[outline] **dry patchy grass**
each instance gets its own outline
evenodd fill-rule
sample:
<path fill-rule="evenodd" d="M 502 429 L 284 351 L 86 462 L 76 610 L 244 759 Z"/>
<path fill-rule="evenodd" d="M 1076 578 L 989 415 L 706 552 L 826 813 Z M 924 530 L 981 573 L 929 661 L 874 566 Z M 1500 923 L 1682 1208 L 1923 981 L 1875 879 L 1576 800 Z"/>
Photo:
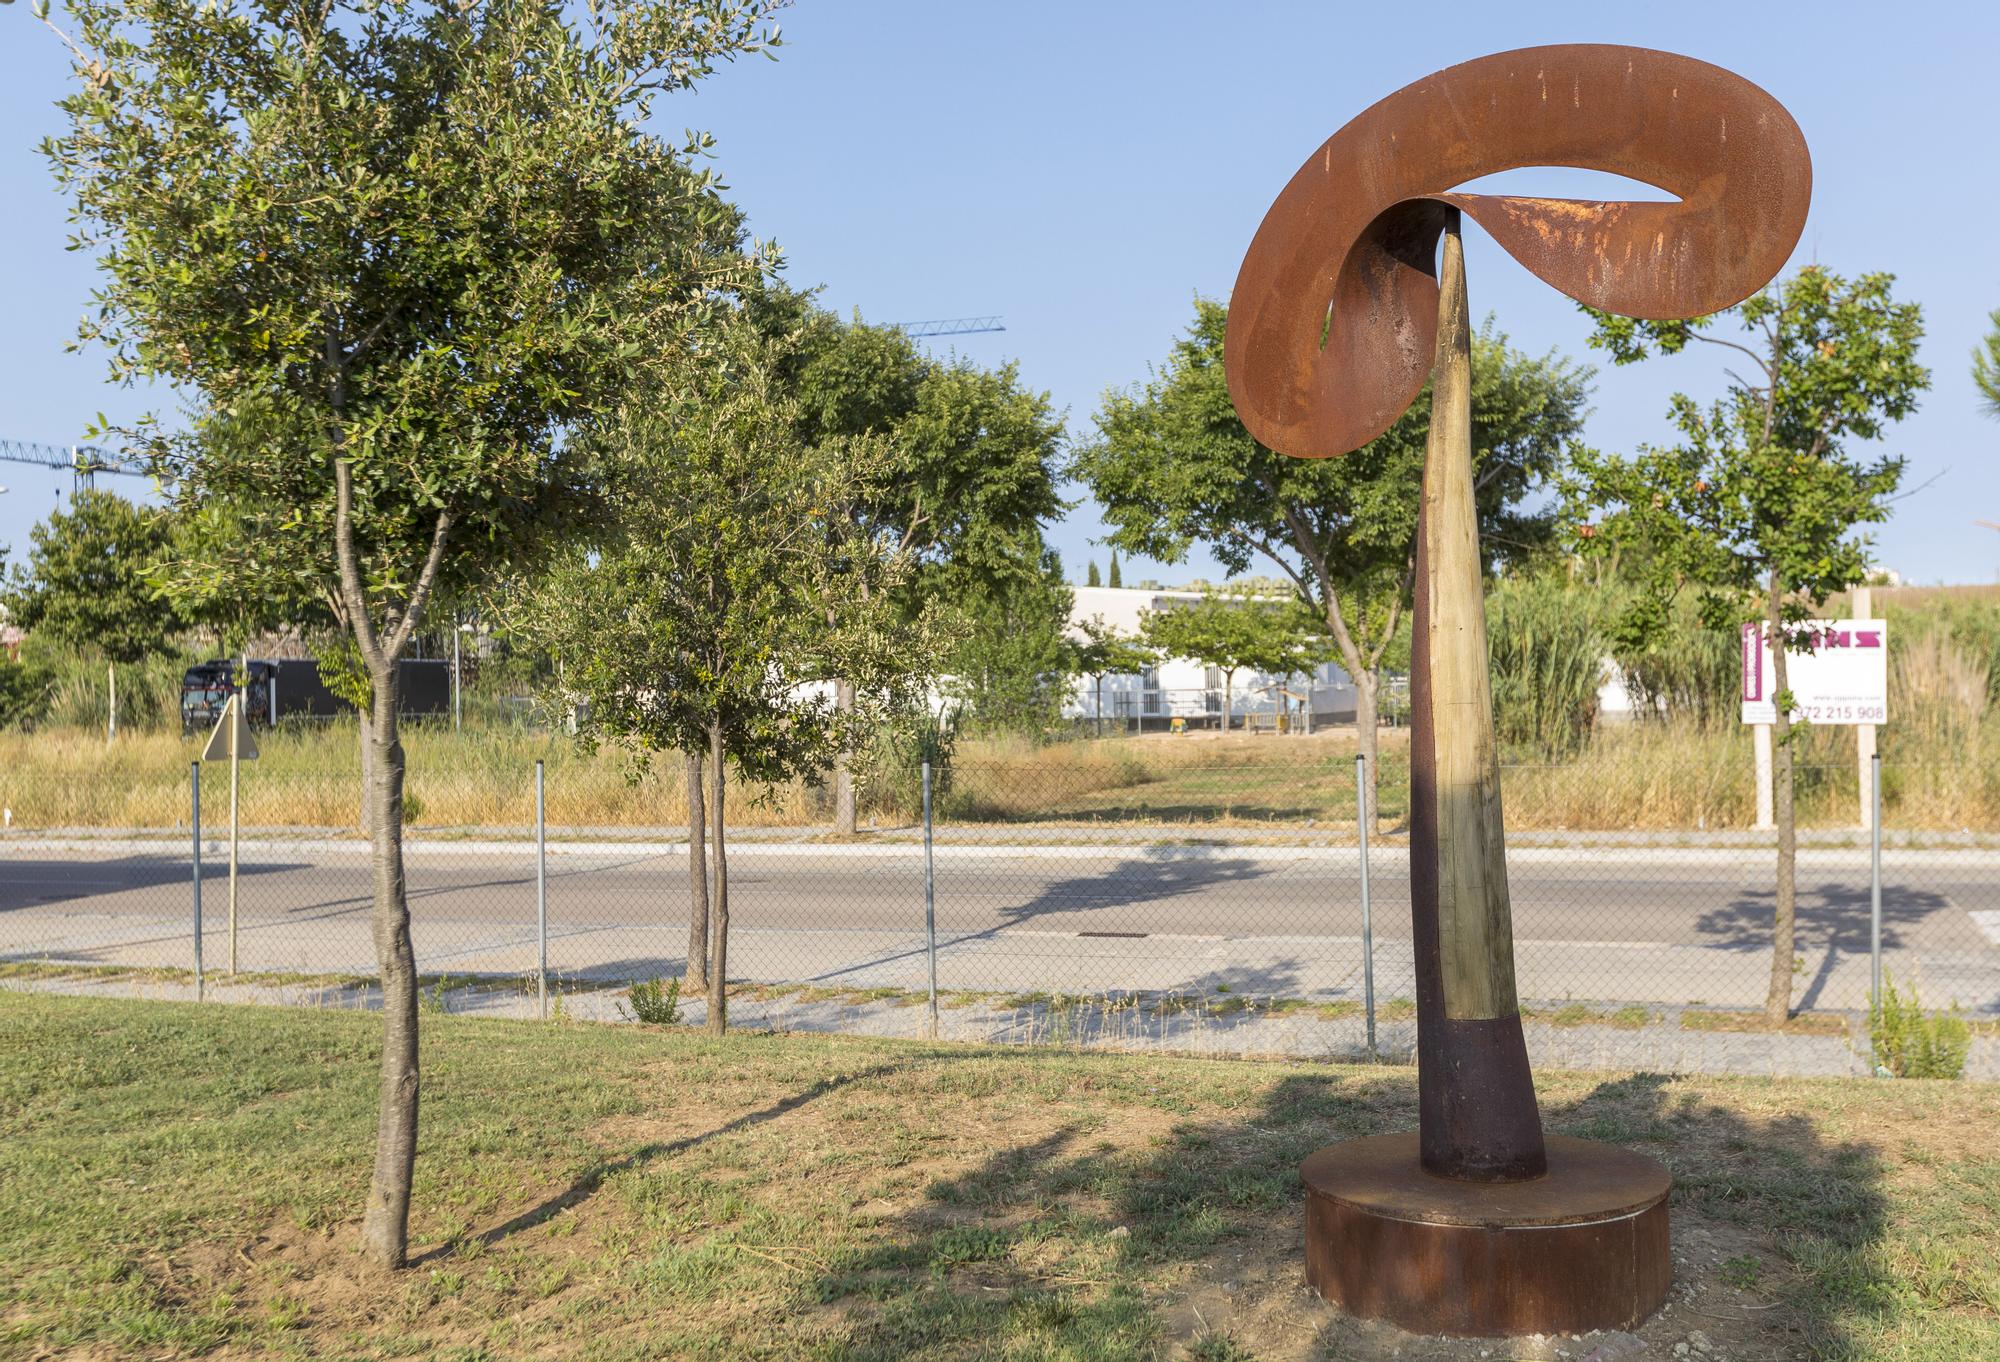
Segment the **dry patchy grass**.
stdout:
<path fill-rule="evenodd" d="M 1301 1288 L 1298 1159 L 1328 1140 L 1411 1125 L 1415 1099 L 1408 1070 L 948 1048 L 821 1037 L 746 1035 L 717 1042 L 677 1032 L 452 1019 L 429 1024 L 413 1269 L 390 1279 L 367 1269 L 351 1247 L 370 1145 L 376 1028 L 370 1017 L 0 995 L 0 1353 L 17 1356 L 272 1356 L 938 1358 L 1477 1357 L 1477 1346 L 1414 1339 L 1343 1318 Z M 1730 1358 L 1966 1358 L 2000 1350 L 2000 1281 L 1985 1250 L 2000 1216 L 1999 1093 L 1986 1086 L 1558 1075 L 1541 1082 L 1550 1127 L 1643 1149 L 1673 1166 L 1682 1296 L 1640 1332 L 1661 1355 L 1698 1327 Z"/>

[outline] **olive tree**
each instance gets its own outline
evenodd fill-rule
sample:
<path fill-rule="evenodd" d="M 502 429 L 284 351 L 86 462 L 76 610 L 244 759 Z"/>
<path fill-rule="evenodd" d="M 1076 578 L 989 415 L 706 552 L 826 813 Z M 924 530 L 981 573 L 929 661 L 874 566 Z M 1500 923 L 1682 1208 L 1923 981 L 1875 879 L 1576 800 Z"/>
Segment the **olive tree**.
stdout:
<path fill-rule="evenodd" d="M 604 437 L 606 464 L 619 475 L 607 532 L 574 546 L 515 603 L 515 630 L 560 664 L 549 698 L 574 719 L 582 742 L 622 747 L 640 775 L 657 753 L 684 753 L 690 794 L 690 935 L 685 980 L 707 984 L 709 1029 L 719 1034 L 726 1025 L 729 905 L 724 766 L 760 784 L 820 778 L 849 746 L 857 729 L 914 700 L 938 651 L 932 612 L 906 623 L 895 608 L 894 594 L 907 578 L 912 558 L 884 532 L 858 537 L 850 532 L 854 504 L 879 483 L 889 456 L 881 440 L 838 435 L 810 445 L 799 438 L 796 404 L 775 382 L 762 346 L 739 334 L 737 352 L 633 401 Z M 707 893 L 702 852 L 700 766 L 705 757 L 714 893 Z M 850 682 L 861 703 L 837 697 L 835 682 Z"/>
<path fill-rule="evenodd" d="M 704 167 L 705 136 L 670 144 L 648 130 L 657 105 L 731 57 L 771 45 L 773 0 L 636 0 L 568 6 L 548 0 L 73 0 L 49 24 L 70 48 L 77 89 L 62 101 L 69 127 L 45 148 L 104 278 L 80 339 L 107 347 L 113 379 L 171 384 L 194 411 L 184 432 L 143 424 L 125 434 L 150 449 L 182 508 L 257 508 L 259 524 L 316 583 L 366 671 L 375 941 L 386 1017 L 376 1158 L 361 1239 L 368 1257 L 388 1267 L 404 1265 L 419 1091 L 416 989 L 401 845 L 404 760 L 397 729 L 397 661 L 435 598 L 536 552 L 575 523 L 594 478 L 569 438 L 656 357 L 682 350 L 708 326 L 719 295 L 755 276 L 738 220 Z M 241 565 L 224 537 L 196 572 L 225 575 Z"/>

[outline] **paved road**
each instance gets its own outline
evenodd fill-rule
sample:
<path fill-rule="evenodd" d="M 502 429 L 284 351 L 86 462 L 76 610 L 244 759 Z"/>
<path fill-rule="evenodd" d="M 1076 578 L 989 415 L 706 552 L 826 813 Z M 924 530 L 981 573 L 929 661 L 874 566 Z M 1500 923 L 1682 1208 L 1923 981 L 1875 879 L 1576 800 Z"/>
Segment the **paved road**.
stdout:
<path fill-rule="evenodd" d="M 1352 848 L 941 847 L 936 872 L 940 984 L 943 988 L 1088 991 L 1228 987 L 1260 993 L 1342 997 L 1359 992 L 1362 924 L 1357 857 Z M 1768 973 L 1770 853 L 1756 849 L 1522 848 L 1509 856 L 1518 964 L 1524 998 L 1757 1005 Z M 731 851 L 732 975 L 866 987 L 921 987 L 924 976 L 922 853 L 912 846 L 824 848 L 745 844 Z M 192 962 L 190 865 L 178 847 L 0 841 L 0 957 L 179 966 Z M 689 894 L 684 851 L 602 846 L 551 849 L 548 866 L 549 960 L 560 974 L 630 977 L 680 971 Z M 1922 980 L 1927 1000 L 2000 1012 L 2000 852 L 1907 850 L 1886 856 L 1883 941 L 1890 970 Z M 239 879 L 238 962 L 245 970 L 370 971 L 365 850 L 354 844 L 295 842 L 246 848 Z M 536 959 L 532 848 L 432 843 L 410 851 L 413 920 L 420 964 L 428 972 L 520 973 Z M 1869 899 L 1865 852 L 1802 852 L 1799 998 L 1809 1006 L 1860 1006 L 1868 988 Z M 1377 993 L 1392 998 L 1410 992 L 1406 858 L 1393 850 L 1371 860 Z M 210 969 L 227 961 L 227 873 L 219 857 L 205 867 L 203 948 Z"/>

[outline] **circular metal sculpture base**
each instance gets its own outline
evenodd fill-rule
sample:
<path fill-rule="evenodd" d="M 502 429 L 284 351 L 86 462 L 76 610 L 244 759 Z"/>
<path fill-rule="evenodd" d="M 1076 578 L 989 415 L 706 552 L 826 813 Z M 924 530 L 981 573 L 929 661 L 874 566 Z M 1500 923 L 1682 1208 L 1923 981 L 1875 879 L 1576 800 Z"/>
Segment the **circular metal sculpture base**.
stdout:
<path fill-rule="evenodd" d="M 1547 1136 L 1548 1175 L 1528 1181 L 1483 1183 L 1437 1177 L 1420 1168 L 1417 1132 L 1348 1140 L 1307 1157 L 1300 1170 L 1307 1189 L 1306 1278 L 1323 1296 L 1356 1317 L 1386 1321 L 1412 1332 L 1481 1337 L 1632 1327 L 1662 1304 L 1672 1280 L 1667 1203 L 1671 1176 L 1657 1161 L 1604 1144 L 1553 1135 Z"/>

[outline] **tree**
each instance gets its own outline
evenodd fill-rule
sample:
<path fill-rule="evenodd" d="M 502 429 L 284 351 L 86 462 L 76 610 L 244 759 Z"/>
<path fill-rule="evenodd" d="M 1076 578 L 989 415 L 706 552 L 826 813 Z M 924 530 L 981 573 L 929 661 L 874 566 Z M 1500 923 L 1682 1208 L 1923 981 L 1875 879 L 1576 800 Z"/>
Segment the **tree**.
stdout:
<path fill-rule="evenodd" d="M 85 490 L 77 492 L 68 511 L 59 510 L 31 529 L 25 574 L 17 568 L 0 598 L 13 622 L 25 631 L 37 631 L 67 648 L 98 652 L 113 663 L 130 663 L 169 652 L 185 623 L 172 604 L 158 599 L 147 572 L 171 542 L 171 515 L 157 509 L 145 510 L 109 491 Z"/>
<path fill-rule="evenodd" d="M 1335 459 L 1295 459 L 1262 447 L 1245 431 L 1228 397 L 1223 367 L 1225 305 L 1198 297 L 1192 327 L 1174 346 L 1164 369 L 1138 389 L 1108 392 L 1096 418 L 1097 438 L 1077 452 L 1072 472 L 1089 485 L 1113 528 L 1112 544 L 1168 562 L 1182 562 L 1193 544 L 1203 543 L 1233 576 L 1261 557 L 1276 565 L 1320 622 L 1357 690 L 1357 732 L 1372 782 L 1377 773 L 1377 716 L 1383 661 L 1408 602 L 1429 403 L 1427 388 L 1389 431 L 1362 449 Z M 1580 431 L 1591 372 L 1553 354 L 1538 358 L 1515 351 L 1490 324 L 1473 338 L 1473 453 L 1483 548 L 1491 562 L 1508 562 L 1528 555 L 1552 534 L 1552 516 L 1523 508 L 1530 493 L 1552 476 Z"/>
<path fill-rule="evenodd" d="M 161 379 L 185 393 L 195 413 L 185 434 L 138 429 L 185 509 L 258 507 L 291 559 L 308 567 L 366 671 L 375 935 L 385 1026 L 375 1168 L 362 1233 L 364 1252 L 382 1266 L 404 1265 L 419 1090 L 416 989 L 401 845 L 404 763 L 397 727 L 397 661 L 436 595 L 457 595 L 496 569 L 537 556 L 586 513 L 594 475 L 575 438 L 640 371 L 689 347 L 714 316 L 720 295 L 757 275 L 742 249 L 740 220 L 697 162 L 708 138 L 671 146 L 644 130 L 661 97 L 691 86 L 722 60 L 769 45 L 775 0 L 652 0 L 575 10 L 534 0 L 330 0 L 306 7 L 210 0 L 70 0 L 76 92 L 63 101 L 69 128 L 45 147 L 105 279 L 80 338 L 107 346 L 114 380 Z M 222 551 L 201 569 L 227 573 L 243 563 Z"/>
<path fill-rule="evenodd" d="M 1157 655 L 1154 649 L 1141 642 L 1118 634 L 1108 626 L 1101 615 L 1094 615 L 1076 625 L 1082 639 L 1072 640 L 1075 656 L 1074 667 L 1079 674 L 1092 678 L 1095 684 L 1095 701 L 1096 731 L 1101 737 L 1103 728 L 1103 682 L 1106 676 L 1138 674 L 1153 663 Z"/>
<path fill-rule="evenodd" d="M 235 656 L 257 635 L 280 631 L 298 635 L 321 635 L 338 628 L 329 600 L 308 564 L 293 556 L 287 536 L 275 531 L 270 507 L 216 501 L 190 505 L 172 520 L 172 538 L 146 574 L 156 593 L 173 602 L 192 629 L 208 632 L 219 656 Z M 226 561 L 230 566 L 224 571 L 212 570 L 215 564 Z M 365 690 L 355 698 L 365 707 Z"/>
<path fill-rule="evenodd" d="M 1141 614 L 1142 637 L 1157 654 L 1192 658 L 1223 672 L 1225 691 L 1221 720 L 1222 732 L 1231 729 L 1234 674 L 1244 668 L 1280 676 L 1311 669 L 1313 662 L 1309 642 L 1287 600 L 1234 599 L 1210 591 L 1198 601 Z"/>
<path fill-rule="evenodd" d="M 1093 559 L 1087 563 L 1086 585 L 1093 588 L 1100 587 L 1102 583 L 1097 565 Z"/>
<path fill-rule="evenodd" d="M 941 606 L 955 637 L 942 658 L 943 688 L 959 704 L 955 713 L 988 731 L 1044 731 L 1058 723 L 1074 672 L 1074 656 L 1068 632 L 1074 597 L 1055 551 L 1044 549 L 1032 570 L 1018 569 L 999 574 L 948 567 L 919 574 L 922 589 Z"/>
<path fill-rule="evenodd" d="M 798 441 L 796 416 L 753 347 L 743 357 L 637 403 L 611 438 L 619 491 L 613 530 L 597 543 L 575 545 L 521 603 L 516 627 L 562 663 L 552 697 L 562 711 L 577 710 L 580 741 L 618 743 L 643 767 L 659 751 L 687 754 L 692 812 L 700 807 L 699 761 L 706 752 L 714 893 L 692 924 L 687 977 L 706 977 L 711 1033 L 725 1029 L 729 910 L 724 787 L 725 762 L 744 778 L 764 782 L 818 777 L 849 742 L 852 728 L 880 714 L 839 708 L 825 684 L 835 677 L 855 678 L 866 696 L 907 700 L 927 655 L 925 639 L 895 620 L 890 595 L 909 567 L 881 538 L 857 544 L 845 531 L 848 507 L 879 475 L 885 456 L 880 442 L 835 437 L 815 447 Z M 699 884 L 701 827 L 691 836 L 691 883 Z"/>
<path fill-rule="evenodd" d="M 1992 328 L 1973 352 L 1972 376 L 1982 398 L 1982 406 L 1988 415 L 2000 418 L 2000 308 L 1988 314 Z"/>
<path fill-rule="evenodd" d="M 1905 462 L 1888 454 L 1865 460 L 1851 446 L 1879 438 L 1886 425 L 1911 413 L 1930 376 L 1916 361 L 1922 330 L 1920 307 L 1894 300 L 1891 274 L 1866 274 L 1851 282 L 1813 265 L 1730 310 L 1745 341 L 1709 334 L 1716 318 L 1656 323 L 1598 314 L 1592 342 L 1622 364 L 1681 351 L 1692 341 L 1727 348 L 1749 362 L 1751 377 L 1732 374 L 1725 396 L 1704 408 L 1682 393 L 1671 399 L 1671 419 L 1681 441 L 1626 457 L 1579 454 L 1564 489 L 1582 550 L 1601 554 L 1627 548 L 1637 591 L 1616 628 L 1627 643 L 1663 626 L 1679 593 L 1691 592 L 1710 628 L 1759 619 L 1772 648 L 1775 690 L 1773 786 L 1778 842 L 1772 963 L 1766 1008 L 1774 1022 L 1789 1014 L 1794 969 L 1795 873 L 1791 695 L 1787 686 L 1786 653 L 1825 598 L 1866 580 L 1866 543 L 1852 531 L 1885 520 Z"/>
<path fill-rule="evenodd" d="M 789 337 L 788 352 L 775 361 L 775 380 L 797 402 L 799 439 L 813 445 L 835 437 L 880 439 L 890 452 L 877 481 L 853 504 L 850 533 L 867 540 L 886 535 L 895 552 L 909 556 L 912 571 L 897 592 L 899 606 L 910 621 L 938 601 L 956 606 L 966 653 L 950 664 L 998 709 L 1003 691 L 1015 705 L 1044 687 L 1040 668 L 1061 653 L 1068 601 L 1052 616 L 1047 551 L 1041 526 L 1066 510 L 1057 486 L 1062 425 L 1045 394 L 1024 388 L 1012 363 L 989 371 L 963 360 L 939 361 L 923 356 L 901 329 L 843 320 L 816 306 L 809 295 L 776 286 L 758 291 L 748 311 L 765 335 Z M 834 771 L 835 832 L 852 834 L 856 813 L 850 753 Z M 843 708 L 857 703 L 852 683 L 843 678 L 837 690 Z M 1033 638 L 1006 637 L 1009 629 L 1033 628 Z"/>
<path fill-rule="evenodd" d="M 1107 585 L 1113 588 L 1122 588 L 1121 570 L 1117 554 L 1114 550 L 1110 557 L 1108 568 Z"/>

